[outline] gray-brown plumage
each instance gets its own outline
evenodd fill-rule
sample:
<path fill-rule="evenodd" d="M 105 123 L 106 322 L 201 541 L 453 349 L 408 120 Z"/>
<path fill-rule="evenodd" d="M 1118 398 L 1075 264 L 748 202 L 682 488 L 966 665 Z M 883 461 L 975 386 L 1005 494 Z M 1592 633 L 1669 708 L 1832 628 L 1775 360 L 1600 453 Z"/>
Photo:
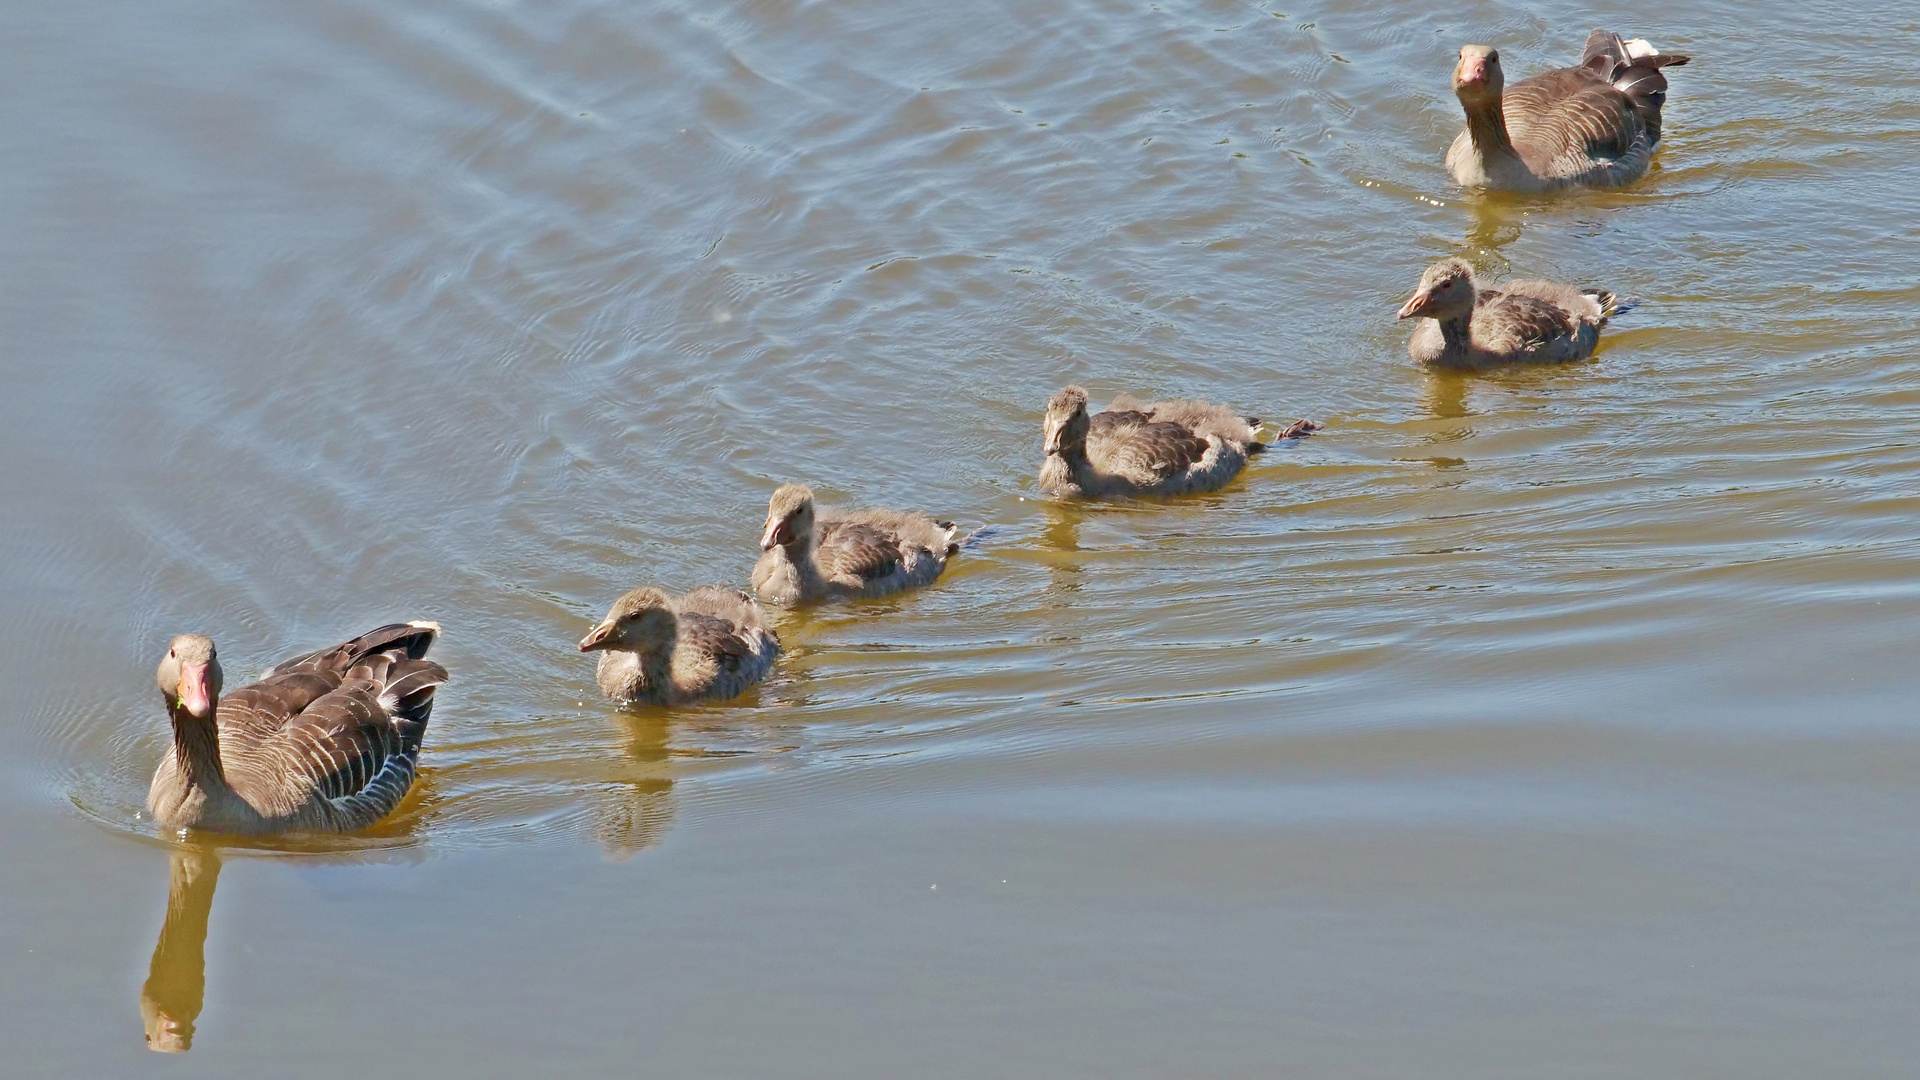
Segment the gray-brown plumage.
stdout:
<path fill-rule="evenodd" d="M 1661 53 L 1643 39 L 1625 41 L 1610 31 L 1593 30 L 1578 66 L 1554 69 L 1505 87 L 1497 49 L 1482 45 L 1463 46 L 1451 80 L 1468 122 L 1449 148 L 1445 161 L 1452 177 L 1463 186 L 1540 193 L 1565 186 L 1613 187 L 1634 181 L 1646 172 L 1661 134 L 1661 113 L 1668 85 L 1662 69 L 1688 63 L 1690 56 Z"/>
<path fill-rule="evenodd" d="M 198 634 L 175 637 L 156 674 L 173 723 L 173 745 L 156 770 L 147 805 L 163 828 L 250 834 L 303 830 L 345 832 L 371 825 L 397 807 L 415 779 L 418 755 L 436 689 L 448 679 L 444 668 L 423 658 L 440 631 L 436 623 L 418 622 L 385 626 L 344 643 L 283 662 L 254 682 L 221 698 L 222 673 L 212 640 Z"/>
<path fill-rule="evenodd" d="M 655 588 L 637 588 L 616 601 L 605 618 L 578 643 L 581 652 L 601 651 L 596 673 L 598 685 L 608 697 L 671 706 L 701 699 L 733 698 L 768 673 L 781 646 L 775 633 L 765 625 L 760 605 L 741 591 L 718 586 L 702 586 L 676 599 Z"/>
<path fill-rule="evenodd" d="M 753 570 L 752 581 L 760 600 L 785 607 L 831 595 L 876 596 L 930 583 L 940 575 L 949 556 L 957 552 L 955 525 L 917 513 L 816 506 L 814 492 L 801 484 L 784 484 L 772 495 L 761 543 L 763 553 Z"/>
<path fill-rule="evenodd" d="M 1607 289 L 1581 289 L 1559 283 L 1533 280 L 1508 281 L 1495 288 L 1478 288 L 1471 266 L 1463 260 L 1450 257 L 1427 268 L 1412 296 L 1400 307 L 1398 318 L 1426 318 L 1409 340 L 1409 354 L 1418 362 L 1457 368 L 1479 368 L 1514 362 L 1553 363 L 1580 360 L 1590 357 L 1609 318 L 1624 308 Z"/>
<path fill-rule="evenodd" d="M 1049 399 L 1044 421 L 1045 457 L 1039 477 L 1042 490 L 1061 496 L 1095 498 L 1136 495 L 1177 495 L 1215 490 L 1229 482 L 1245 465 L 1249 456 L 1267 448 L 1256 439 L 1262 421 L 1209 402 L 1181 400 L 1143 403 L 1129 395 L 1120 395 L 1104 411 L 1089 415 L 1085 390 L 1071 385 Z M 1309 421 L 1297 421 L 1279 434 L 1282 439 L 1304 435 L 1319 426 Z"/>

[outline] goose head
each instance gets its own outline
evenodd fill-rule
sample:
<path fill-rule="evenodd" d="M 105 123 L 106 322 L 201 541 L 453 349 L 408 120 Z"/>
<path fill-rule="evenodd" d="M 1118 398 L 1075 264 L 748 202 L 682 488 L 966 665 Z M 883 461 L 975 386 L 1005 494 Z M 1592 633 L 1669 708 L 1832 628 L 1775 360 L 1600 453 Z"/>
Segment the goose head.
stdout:
<path fill-rule="evenodd" d="M 1071 450 L 1083 451 L 1090 424 L 1087 408 L 1087 397 L 1083 388 L 1070 385 L 1053 395 L 1048 402 L 1044 421 L 1045 451 L 1048 456 L 1062 455 Z"/>
<path fill-rule="evenodd" d="M 221 692 L 223 676 L 214 645 L 210 638 L 197 634 L 182 634 L 173 639 L 157 671 L 157 681 L 170 710 L 200 720 L 210 719 L 213 715 Z"/>
<path fill-rule="evenodd" d="M 1500 102 L 1504 84 L 1504 78 L 1497 50 L 1490 46 L 1480 45 L 1467 45 L 1460 48 L 1458 60 L 1452 74 L 1452 88 L 1462 104 L 1470 108 L 1479 104 Z"/>
<path fill-rule="evenodd" d="M 769 551 L 778 546 L 803 545 L 811 539 L 815 514 L 815 497 L 811 489 L 802 485 L 789 483 L 781 486 L 771 497 L 761 545 L 762 551 Z"/>
<path fill-rule="evenodd" d="M 1398 311 L 1398 319 L 1425 317 L 1444 321 L 1469 313 L 1475 303 L 1475 285 L 1472 267 L 1464 259 L 1450 258 L 1435 263 L 1424 272 L 1414 293 Z"/>
<path fill-rule="evenodd" d="M 647 652 L 672 645 L 676 636 L 677 622 L 668 597 L 658 589 L 638 588 L 626 594 L 616 601 L 602 622 L 595 626 L 578 644 L 579 651 L 586 652 L 608 650 Z"/>

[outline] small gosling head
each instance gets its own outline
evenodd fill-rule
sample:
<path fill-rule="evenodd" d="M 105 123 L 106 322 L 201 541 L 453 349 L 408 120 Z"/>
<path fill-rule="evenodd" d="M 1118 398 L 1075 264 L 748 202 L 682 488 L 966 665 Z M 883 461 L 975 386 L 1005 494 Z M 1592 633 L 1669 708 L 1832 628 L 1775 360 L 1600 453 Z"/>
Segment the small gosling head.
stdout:
<path fill-rule="evenodd" d="M 761 545 L 762 551 L 769 551 L 775 547 L 803 544 L 811 539 L 815 512 L 815 497 L 813 491 L 804 485 L 789 483 L 781 486 L 771 497 Z"/>
<path fill-rule="evenodd" d="M 1067 387 L 1054 394 L 1048 401 L 1044 421 L 1045 453 L 1049 456 L 1059 455 L 1068 449 L 1083 448 L 1090 423 L 1087 411 L 1087 395 L 1083 388 L 1076 385 Z"/>
<path fill-rule="evenodd" d="M 610 650 L 642 652 L 673 643 L 677 633 L 677 622 L 667 595 L 656 588 L 638 588 L 622 596 L 610 609 L 605 618 L 582 638 L 577 648 L 583 652 Z"/>
<path fill-rule="evenodd" d="M 1424 272 L 1414 293 L 1400 308 L 1397 317 L 1403 319 L 1418 317 L 1445 319 L 1470 311 L 1475 301 L 1475 284 L 1472 266 L 1462 259 L 1450 258 L 1434 263 Z"/>

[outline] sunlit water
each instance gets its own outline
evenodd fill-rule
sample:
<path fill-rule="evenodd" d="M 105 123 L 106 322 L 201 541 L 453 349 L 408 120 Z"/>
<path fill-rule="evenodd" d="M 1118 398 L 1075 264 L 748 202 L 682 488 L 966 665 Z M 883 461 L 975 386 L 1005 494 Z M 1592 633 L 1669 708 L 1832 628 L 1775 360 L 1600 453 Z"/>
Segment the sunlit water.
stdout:
<path fill-rule="evenodd" d="M 1614 26 L 1697 58 L 1676 72 L 1655 172 L 1627 191 L 1539 201 L 1459 193 L 1438 162 L 1460 119 L 1445 78 L 1459 43 L 1497 43 L 1511 78 L 1572 59 L 1603 13 L 1577 6 L 831 2 L 365 4 L 72 4 L 0 15 L 4 100 L 0 595 L 5 601 L 3 1040 L 26 1075 L 128 1075 L 138 1021 L 192 1006 L 202 1074 L 319 1076 L 379 1059 L 425 1076 L 657 1066 L 674 1075 L 1895 1075 L 1910 1060 L 1920 743 L 1915 740 L 1920 279 L 1920 26 L 1903 6 L 1674 4 Z M 439 619 L 448 669 L 416 794 L 370 834 L 181 852 L 139 813 L 167 729 L 150 673 L 171 633 L 211 632 L 234 676 L 396 618 Z M 767 496 L 792 478 L 835 500 L 934 511 L 979 532 L 934 589 L 779 618 L 786 654 L 766 685 L 724 706 L 624 712 L 600 702 L 574 640 L 626 587 L 745 583 Z M 1224 492 L 1175 502 L 1066 507 L 1037 497 L 1040 407 L 1070 381 L 1111 394 L 1202 396 L 1326 430 L 1265 455 Z M 1490 276 L 1555 276 L 1641 298 L 1589 364 L 1465 377 L 1416 370 L 1392 314 L 1428 261 L 1456 253 Z M 189 948 L 209 905 L 203 1013 Z M 179 917 L 154 947 L 170 858 Z"/>

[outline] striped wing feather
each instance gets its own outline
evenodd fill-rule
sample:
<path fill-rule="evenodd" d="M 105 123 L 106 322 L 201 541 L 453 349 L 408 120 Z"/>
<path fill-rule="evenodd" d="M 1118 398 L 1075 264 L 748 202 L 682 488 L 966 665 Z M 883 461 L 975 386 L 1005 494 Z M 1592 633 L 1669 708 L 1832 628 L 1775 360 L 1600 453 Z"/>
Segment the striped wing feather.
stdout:
<path fill-rule="evenodd" d="M 1503 99 L 1509 134 L 1516 150 L 1530 170 L 1541 176 L 1564 177 L 1586 173 L 1616 164 L 1632 166 L 1639 156 L 1650 152 L 1652 140 L 1626 98 L 1605 81 L 1584 68 L 1562 68 L 1523 80 L 1506 89 Z"/>
<path fill-rule="evenodd" d="M 285 726 L 277 743 L 284 774 L 301 776 L 308 793 L 327 799 L 340 799 L 359 793 L 388 760 L 404 752 L 402 741 L 378 701 L 378 683 L 356 679 L 321 699 L 295 717 Z"/>

